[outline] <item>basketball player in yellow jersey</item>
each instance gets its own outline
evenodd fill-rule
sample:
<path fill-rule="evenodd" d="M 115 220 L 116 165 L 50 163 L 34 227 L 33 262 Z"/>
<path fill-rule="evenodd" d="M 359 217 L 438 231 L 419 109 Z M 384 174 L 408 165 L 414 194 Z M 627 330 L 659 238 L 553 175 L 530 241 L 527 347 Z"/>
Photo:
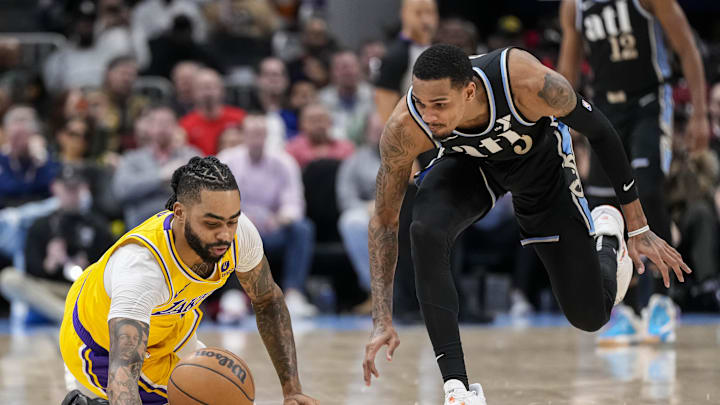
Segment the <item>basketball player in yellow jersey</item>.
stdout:
<path fill-rule="evenodd" d="M 73 285 L 68 295 L 60 335 L 60 348 L 66 367 L 81 386 L 67 395 L 62 405 L 109 404 L 167 404 L 167 383 L 171 372 L 180 358 L 203 346 L 195 336 L 201 316 L 200 303 L 234 273 L 253 303 L 259 331 L 281 382 L 285 405 L 318 404 L 315 400 L 303 394 L 298 376 L 296 354 L 290 318 L 281 290 L 273 281 L 258 232 L 241 210 L 241 197 L 235 180 L 229 168 L 213 157 L 195 157 L 174 172 L 171 183 L 174 194 L 167 203 L 167 211 L 160 212 L 126 234 L 95 263 L 87 268 Z"/>

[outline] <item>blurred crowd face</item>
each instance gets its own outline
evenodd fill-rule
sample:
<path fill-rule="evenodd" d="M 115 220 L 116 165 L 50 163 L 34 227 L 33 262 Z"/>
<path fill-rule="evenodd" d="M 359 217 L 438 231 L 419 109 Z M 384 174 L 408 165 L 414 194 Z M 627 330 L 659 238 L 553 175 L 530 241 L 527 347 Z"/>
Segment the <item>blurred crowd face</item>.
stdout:
<path fill-rule="evenodd" d="M 84 119 L 76 118 L 67 122 L 64 128 L 61 129 L 57 136 L 57 140 L 62 157 L 69 160 L 82 160 L 86 155 L 88 147 L 89 128 Z"/>
<path fill-rule="evenodd" d="M 218 143 L 218 152 L 241 145 L 244 143 L 245 136 L 242 130 L 236 126 L 233 125 L 225 129 L 219 138 Z"/>
<path fill-rule="evenodd" d="M 262 157 L 264 153 L 264 149 L 267 136 L 267 125 L 265 117 L 260 115 L 251 115 L 246 117 L 243 123 L 243 131 L 245 138 L 245 142 L 250 158 L 254 161 L 259 161 Z"/>
<path fill-rule="evenodd" d="M 404 0 L 403 3 L 401 13 L 403 32 L 415 41 L 421 44 L 429 44 L 435 34 L 438 24 L 438 15 L 437 6 L 434 0 Z"/>
<path fill-rule="evenodd" d="M 300 126 L 303 133 L 309 138 L 312 143 L 323 143 L 329 139 L 329 132 L 332 124 L 330 115 L 326 107 L 321 104 L 314 103 L 307 106 L 302 110 L 300 121 Z"/>
<path fill-rule="evenodd" d="M 88 201 L 92 199 L 91 193 L 87 182 L 83 180 L 74 181 L 56 180 L 51 187 L 51 191 L 54 197 L 58 199 L 60 210 L 70 213 L 81 212 L 90 207 Z"/>
<path fill-rule="evenodd" d="M 150 140 L 158 149 L 169 149 L 175 144 L 175 140 L 177 129 L 177 120 L 173 111 L 168 108 L 157 108 L 149 113 L 147 117 L 148 121 L 148 128 L 147 129 Z"/>
<path fill-rule="evenodd" d="M 224 94 L 222 81 L 218 73 L 211 69 L 202 69 L 196 74 L 193 86 L 193 97 L 195 101 L 195 106 L 200 109 L 207 111 L 210 111 L 222 105 Z"/>
<path fill-rule="evenodd" d="M 440 25 L 434 42 L 454 45 L 461 48 L 466 54 L 471 55 L 475 54 L 477 51 L 477 31 L 473 24 L 467 21 L 457 18 L 452 18 L 443 21 Z"/>
<path fill-rule="evenodd" d="M 330 38 L 326 21 L 320 18 L 315 17 L 308 20 L 303 27 L 302 36 L 302 43 L 308 53 L 315 55 L 329 45 L 330 41 Z"/>
<path fill-rule="evenodd" d="M 30 143 L 33 136 L 38 135 L 39 129 L 35 110 L 29 107 L 14 107 L 7 112 L 3 120 L 3 129 L 10 154 L 19 157 L 27 157 L 30 153 Z"/>
<path fill-rule="evenodd" d="M 371 81 L 375 79 L 380 69 L 382 59 L 387 51 L 382 41 L 373 41 L 365 44 L 362 48 L 360 57 L 361 63 L 361 67 L 366 78 Z"/>
<path fill-rule="evenodd" d="M 310 82 L 304 81 L 297 81 L 292 87 L 290 97 L 290 104 L 292 108 L 299 111 L 312 102 L 316 100 L 316 89 L 314 85 Z"/>
<path fill-rule="evenodd" d="M 195 76 L 200 68 L 198 64 L 191 62 L 179 62 L 174 68 L 172 72 L 172 79 L 178 100 L 184 103 L 191 103 L 193 98 L 193 81 Z"/>
<path fill-rule="evenodd" d="M 127 25 L 129 17 L 128 14 L 128 9 L 123 0 L 100 0 L 98 10 L 98 18 L 106 29 L 111 27 Z"/>
<path fill-rule="evenodd" d="M 348 52 L 341 52 L 335 55 L 334 56 L 332 62 L 332 79 L 335 85 L 342 89 L 355 89 L 361 81 L 361 71 L 358 57 L 352 52 L 346 51 Z"/>
<path fill-rule="evenodd" d="M 111 93 L 125 98 L 131 94 L 133 85 L 138 75 L 138 70 L 137 63 L 133 60 L 125 60 L 117 64 L 107 71 L 107 88 Z"/>
<path fill-rule="evenodd" d="M 274 96 L 278 96 L 284 94 L 288 87 L 289 81 L 286 69 L 284 63 L 279 58 L 267 58 L 261 61 L 258 78 L 258 86 L 260 91 Z"/>

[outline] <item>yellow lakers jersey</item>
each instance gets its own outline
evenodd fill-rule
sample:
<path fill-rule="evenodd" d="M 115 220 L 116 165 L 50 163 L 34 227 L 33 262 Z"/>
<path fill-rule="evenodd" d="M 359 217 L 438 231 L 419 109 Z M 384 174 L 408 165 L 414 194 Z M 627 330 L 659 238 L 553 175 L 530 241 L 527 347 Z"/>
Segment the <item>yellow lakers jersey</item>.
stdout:
<path fill-rule="evenodd" d="M 154 308 L 151 314 L 148 345 L 139 383 L 141 396 L 144 404 L 166 404 L 166 386 L 170 373 L 179 359 L 176 353 L 181 350 L 195 332 L 203 315 L 198 307 L 206 297 L 222 286 L 235 269 L 238 255 L 238 241 L 236 235 L 232 244 L 218 263 L 212 276 L 208 279 L 201 278 L 182 262 L 176 249 L 171 224 L 173 212 L 163 211 L 152 217 L 120 238 L 98 261 L 87 268 L 73 285 L 66 299 L 65 311 L 60 333 L 60 346 L 64 361 L 77 380 L 99 396 L 106 397 L 109 340 L 108 317 L 110 301 L 104 286 L 104 272 L 110 257 L 116 249 L 128 243 L 135 243 L 146 247 L 156 259 L 166 281 L 170 300 Z"/>

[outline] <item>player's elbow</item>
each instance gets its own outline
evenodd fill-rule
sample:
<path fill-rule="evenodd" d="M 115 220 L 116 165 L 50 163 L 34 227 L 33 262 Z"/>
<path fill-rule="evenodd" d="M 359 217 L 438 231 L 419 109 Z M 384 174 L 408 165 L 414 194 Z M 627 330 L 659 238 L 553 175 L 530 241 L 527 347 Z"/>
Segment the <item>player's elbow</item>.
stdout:
<path fill-rule="evenodd" d="M 280 287 L 274 282 L 271 287 L 265 294 L 259 295 L 251 295 L 250 298 L 252 304 L 254 308 L 262 307 L 277 301 L 284 301 L 284 295 Z"/>

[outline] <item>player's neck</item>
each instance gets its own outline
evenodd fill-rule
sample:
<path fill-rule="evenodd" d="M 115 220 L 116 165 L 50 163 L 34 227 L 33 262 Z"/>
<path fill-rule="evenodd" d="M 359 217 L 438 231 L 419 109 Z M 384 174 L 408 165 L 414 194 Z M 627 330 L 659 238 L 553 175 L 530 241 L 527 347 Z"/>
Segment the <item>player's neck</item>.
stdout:
<path fill-rule="evenodd" d="M 471 128 L 486 127 L 490 118 L 487 93 L 484 87 L 479 80 L 475 79 L 476 87 L 476 94 L 475 96 L 466 110 L 464 115 L 458 127 L 459 128 Z"/>

